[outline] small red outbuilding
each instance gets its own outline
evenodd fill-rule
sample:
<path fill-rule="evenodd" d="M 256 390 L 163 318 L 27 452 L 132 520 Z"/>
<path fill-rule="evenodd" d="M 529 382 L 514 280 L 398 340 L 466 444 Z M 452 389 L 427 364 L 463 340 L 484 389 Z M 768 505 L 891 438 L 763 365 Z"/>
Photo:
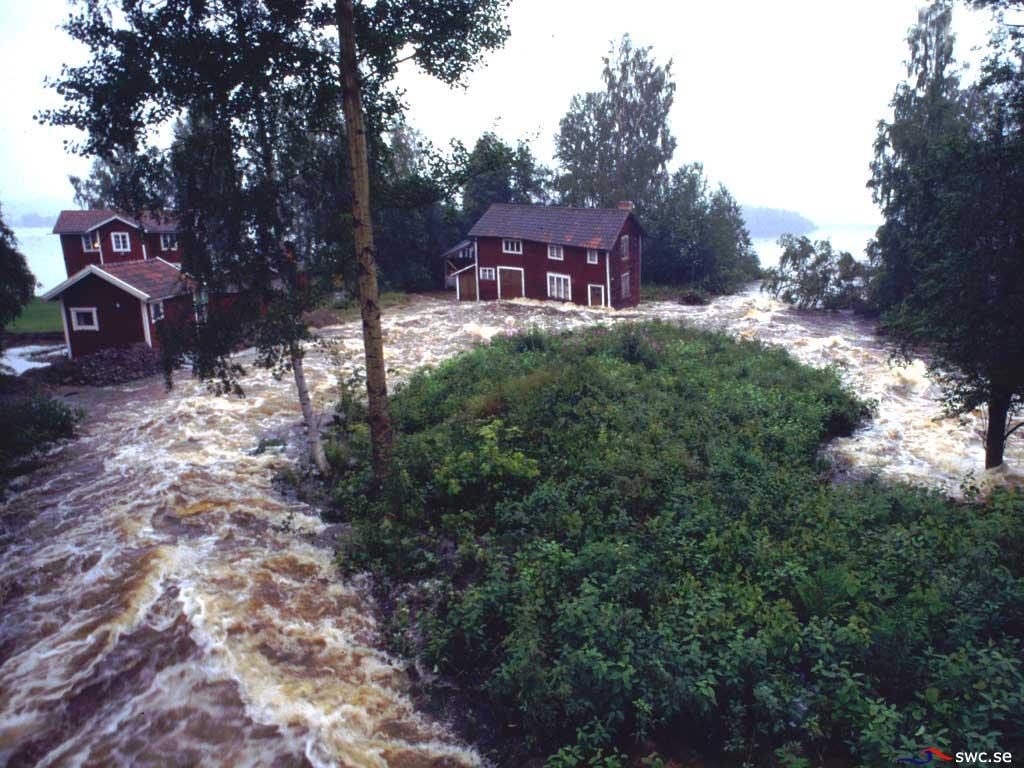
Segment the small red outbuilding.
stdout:
<path fill-rule="evenodd" d="M 158 344 L 157 324 L 194 315 L 193 284 L 173 263 L 157 259 L 85 266 L 65 281 L 44 294 L 42 299 L 60 302 L 66 344 L 70 358 L 77 358 L 107 348 L 143 343 L 154 349 Z"/>

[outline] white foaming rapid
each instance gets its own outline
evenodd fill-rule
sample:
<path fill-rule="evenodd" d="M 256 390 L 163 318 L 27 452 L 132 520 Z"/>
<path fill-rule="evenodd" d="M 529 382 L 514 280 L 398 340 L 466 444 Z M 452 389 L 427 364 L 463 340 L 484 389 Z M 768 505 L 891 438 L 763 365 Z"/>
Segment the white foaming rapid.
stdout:
<path fill-rule="evenodd" d="M 473 766 L 481 760 L 442 725 L 417 712 L 401 669 L 381 650 L 373 608 L 361 588 L 338 577 L 324 526 L 311 508 L 283 499 L 272 486 L 272 475 L 303 450 L 292 382 L 254 371 L 246 378 L 246 399 L 217 398 L 183 376 L 169 394 L 158 381 L 72 395 L 91 412 L 81 438 L 57 450 L 48 466 L 34 474 L 0 514 L 0 763 L 11 765 L 109 765 L 142 764 L 377 766 Z M 943 418 L 936 387 L 924 376 L 924 364 L 890 368 L 887 351 L 868 325 L 855 318 L 796 312 L 752 289 L 699 308 L 658 301 L 620 312 L 523 302 L 460 304 L 448 299 L 421 297 L 385 316 L 386 358 L 396 380 L 504 332 L 536 327 L 553 330 L 654 318 L 697 325 L 783 347 L 806 364 L 836 366 L 859 395 L 878 400 L 878 416 L 853 436 L 834 442 L 829 451 L 856 469 L 955 492 L 968 471 L 983 476 L 979 414 L 961 421 Z M 323 330 L 343 360 L 313 348 L 305 364 L 317 407 L 328 409 L 362 350 L 358 322 Z M 1024 483 L 1024 439 L 1014 438 L 1007 450 L 1007 468 L 991 481 Z M 267 436 L 287 439 L 289 451 L 253 451 Z"/>

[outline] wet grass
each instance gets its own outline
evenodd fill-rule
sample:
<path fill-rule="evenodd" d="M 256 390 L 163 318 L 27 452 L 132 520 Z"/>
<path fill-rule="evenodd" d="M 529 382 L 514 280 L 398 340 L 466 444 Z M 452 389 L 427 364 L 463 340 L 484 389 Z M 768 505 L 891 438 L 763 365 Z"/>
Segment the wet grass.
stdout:
<path fill-rule="evenodd" d="M 60 304 L 56 302 L 48 302 L 34 297 L 24 308 L 20 316 L 4 330 L 10 333 L 62 333 L 62 324 L 60 314 Z"/>

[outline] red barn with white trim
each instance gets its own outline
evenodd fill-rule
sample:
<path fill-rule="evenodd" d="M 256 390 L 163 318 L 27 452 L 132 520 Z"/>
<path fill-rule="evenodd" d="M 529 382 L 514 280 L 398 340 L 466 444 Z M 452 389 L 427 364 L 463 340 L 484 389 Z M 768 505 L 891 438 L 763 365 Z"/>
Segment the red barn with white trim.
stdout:
<path fill-rule="evenodd" d="M 483 300 L 525 298 L 574 302 L 579 305 L 619 308 L 635 306 L 639 303 L 643 230 L 628 202 L 613 209 L 592 209 L 506 204 L 493 204 L 468 233 L 473 244 L 474 262 L 454 273 L 458 300 Z"/>

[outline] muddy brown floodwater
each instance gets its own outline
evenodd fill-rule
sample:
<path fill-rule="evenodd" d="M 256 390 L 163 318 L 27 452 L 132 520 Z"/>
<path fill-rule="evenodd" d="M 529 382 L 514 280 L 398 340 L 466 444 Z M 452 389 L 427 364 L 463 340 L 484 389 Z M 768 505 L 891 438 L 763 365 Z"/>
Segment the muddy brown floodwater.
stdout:
<path fill-rule="evenodd" d="M 291 382 L 252 371 L 243 400 L 214 397 L 183 375 L 169 394 L 158 381 L 68 395 L 90 411 L 81 438 L 57 449 L 48 465 L 27 478 L 0 515 L 0 763 L 11 765 L 472 766 L 481 759 L 441 724 L 416 711 L 400 667 L 381 650 L 373 609 L 359 584 L 338 578 L 324 526 L 311 508 L 283 499 L 270 484 L 275 470 L 294 460 L 302 446 Z M 919 362 L 908 368 L 890 368 L 886 351 L 867 324 L 847 316 L 826 317 L 794 311 L 752 289 L 701 308 L 658 302 L 618 313 L 524 302 L 467 304 L 426 296 L 385 316 L 386 351 L 394 380 L 501 333 L 533 326 L 560 328 L 654 318 L 686 322 L 780 345 L 812 365 L 835 365 L 861 395 L 879 400 L 878 416 L 865 428 L 828 448 L 852 469 L 956 491 L 968 471 L 984 482 L 1024 483 L 1024 440 L 1015 439 L 1007 452 L 1008 468 L 983 476 L 979 415 L 960 421 L 942 419 L 936 391 Z M 320 351 L 312 351 L 306 367 L 318 407 L 329 408 L 337 391 L 337 375 L 351 372 Z M 322 332 L 354 360 L 362 348 L 358 325 L 354 323 Z M 288 450 L 255 451 L 267 437 L 284 437 Z"/>

